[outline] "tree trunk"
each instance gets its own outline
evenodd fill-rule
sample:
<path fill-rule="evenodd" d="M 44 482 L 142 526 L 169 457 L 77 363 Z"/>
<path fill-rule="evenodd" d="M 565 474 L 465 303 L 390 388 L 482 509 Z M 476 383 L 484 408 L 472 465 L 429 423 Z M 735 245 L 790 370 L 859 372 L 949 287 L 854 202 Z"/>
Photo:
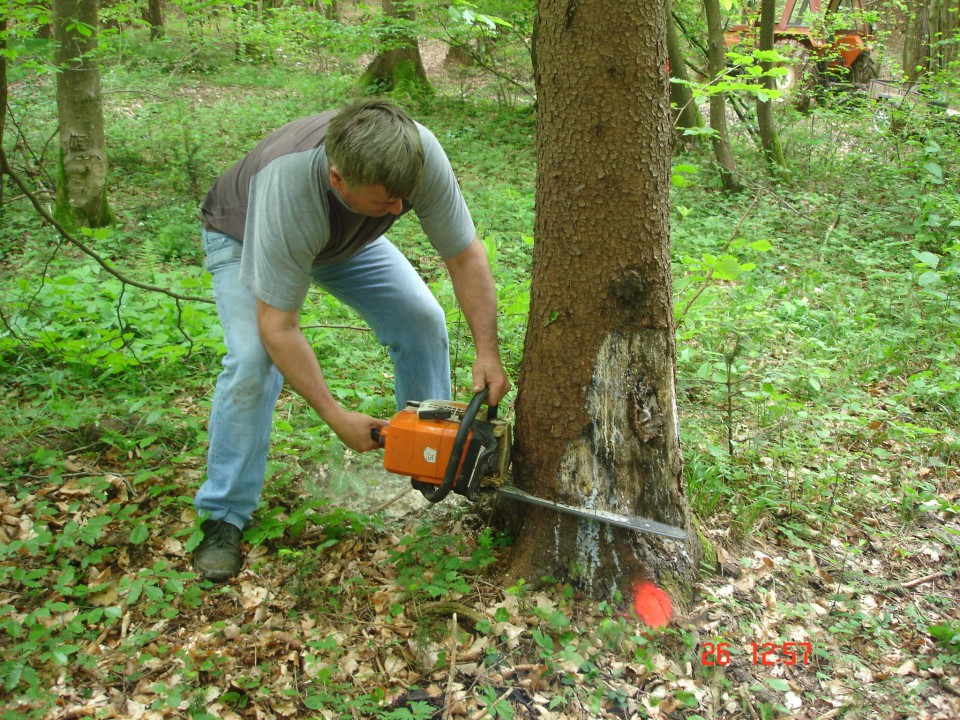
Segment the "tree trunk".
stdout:
<path fill-rule="evenodd" d="M 671 2 L 667 1 L 667 48 L 669 61 L 670 77 L 682 81 L 681 83 L 670 83 L 670 98 L 673 111 L 674 126 L 678 133 L 681 140 L 693 138 L 700 139 L 697 135 L 683 135 L 684 130 L 688 129 L 703 128 L 704 120 L 696 103 L 689 85 L 683 84 L 690 80 L 681 46 L 678 32 L 670 10 Z"/>
<path fill-rule="evenodd" d="M 537 66 L 537 208 L 529 320 L 516 409 L 515 482 L 530 493 L 576 505 L 644 516 L 676 525 L 690 527 L 679 443 L 675 387 L 675 354 L 669 238 L 670 115 L 665 64 L 665 11 L 663 0 L 570 2 L 563 0 L 538 1 Z M 693 540 L 685 545 L 525 506 L 512 508 L 515 542 L 509 575 L 537 580 L 546 575 L 569 579 L 594 596 L 629 590 L 638 582 L 653 581 L 683 603 L 689 600 L 700 548 Z"/>
<path fill-rule="evenodd" d="M 3 150 L 4 142 L 6 111 L 8 95 L 7 76 L 7 57 L 6 53 L 7 45 L 7 33 L 8 21 L 6 13 L 0 17 L 0 219 L 5 215 L 4 193 L 6 168 L 6 157 Z"/>
<path fill-rule="evenodd" d="M 763 152 L 771 168 L 784 167 L 785 161 L 773 114 L 773 104 L 770 99 L 765 99 L 758 97 L 756 106 L 758 126 Z M 758 45 L 760 50 L 772 51 L 774 44 L 776 17 L 776 9 L 775 0 L 762 0 L 761 6 L 760 32 Z M 776 89 L 776 79 L 767 75 L 762 81 L 765 88 L 772 91 Z M 766 74 L 771 70 L 773 63 L 769 62 L 762 62 L 761 67 Z"/>
<path fill-rule="evenodd" d="M 104 227 L 114 220 L 107 201 L 107 160 L 99 69 L 94 54 L 97 43 L 97 0 L 54 0 L 54 31 L 57 44 L 57 97 L 60 143 L 60 158 L 55 209 L 55 217 L 68 226 Z"/>
<path fill-rule="evenodd" d="M 341 17 L 340 0 L 320 0 L 320 10 L 326 19 L 339 22 Z"/>
<path fill-rule="evenodd" d="M 410 3 L 391 0 L 382 0 L 383 12 L 397 21 L 394 32 L 388 38 L 389 47 L 380 53 L 367 68 L 360 80 L 360 85 L 364 87 L 373 87 L 382 92 L 398 92 L 414 95 L 433 92 L 426 74 L 419 48 L 417 37 L 407 31 L 405 25 L 415 20 L 415 13 Z"/>
<path fill-rule="evenodd" d="M 710 97 L 710 124 L 714 132 L 711 138 L 715 155 L 724 187 L 729 192 L 738 192 L 742 190 L 735 159 L 731 148 L 726 118 L 726 98 L 724 93 L 713 93 Z M 719 3 L 718 0 L 704 0 L 704 5 L 708 30 L 708 63 L 710 75 L 716 81 L 726 72 L 725 50 Z"/>
<path fill-rule="evenodd" d="M 957 57 L 958 38 L 957 34 L 960 12 L 960 3 L 955 0 L 924 0 L 913 4 L 912 10 L 908 15 L 904 38 L 903 60 L 904 70 L 909 80 L 914 81 L 922 80 L 929 74 L 947 70 Z"/>
<path fill-rule="evenodd" d="M 144 17 L 150 28 L 150 34 L 151 40 L 156 40 L 162 38 L 164 34 L 163 7 L 163 0 L 147 0 L 143 13 Z"/>

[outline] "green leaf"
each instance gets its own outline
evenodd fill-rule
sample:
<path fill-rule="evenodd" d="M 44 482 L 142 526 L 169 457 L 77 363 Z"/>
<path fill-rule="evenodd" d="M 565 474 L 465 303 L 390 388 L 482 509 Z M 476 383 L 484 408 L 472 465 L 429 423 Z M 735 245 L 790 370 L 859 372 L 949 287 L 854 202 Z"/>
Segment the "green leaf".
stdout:
<path fill-rule="evenodd" d="M 785 692 L 791 689 L 789 684 L 787 681 L 780 678 L 767 678 L 766 681 L 769 687 L 775 691 L 780 692 Z"/>
<path fill-rule="evenodd" d="M 130 542 L 135 545 L 139 545 L 146 541 L 150 536 L 151 528 L 149 524 L 144 523 L 133 528 L 130 535 Z"/>
<path fill-rule="evenodd" d="M 931 180 L 936 184 L 942 184 L 943 180 L 943 171 L 940 165 L 934 162 L 929 162 L 923 166 L 931 177 Z"/>
<path fill-rule="evenodd" d="M 912 251 L 913 256 L 920 262 L 934 269 L 938 267 L 940 260 L 939 256 L 931 252 L 926 251 L 920 252 L 916 251 Z"/>
<path fill-rule="evenodd" d="M 920 286 L 926 286 L 934 284 L 940 281 L 941 277 L 939 273 L 934 270 L 930 270 L 920 275 L 917 281 Z"/>
<path fill-rule="evenodd" d="M 772 245 L 769 240 L 757 240 L 750 243 L 749 246 L 750 248 L 759 252 L 766 252 L 772 250 Z"/>

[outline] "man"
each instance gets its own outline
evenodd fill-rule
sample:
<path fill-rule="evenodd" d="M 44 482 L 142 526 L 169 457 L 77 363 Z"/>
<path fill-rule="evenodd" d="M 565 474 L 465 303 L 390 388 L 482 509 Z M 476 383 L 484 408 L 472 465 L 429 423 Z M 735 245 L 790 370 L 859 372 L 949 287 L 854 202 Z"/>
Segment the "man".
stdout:
<path fill-rule="evenodd" d="M 312 283 L 357 310 L 388 349 L 394 365 L 396 402 L 450 397 L 449 362 L 445 314 L 413 267 L 383 235 L 399 216 L 412 209 L 429 239 L 444 260 L 475 341 L 474 392 L 489 386 L 492 405 L 511 388 L 499 355 L 495 288 L 490 267 L 451 167 L 437 139 L 394 104 L 377 98 L 289 123 L 266 137 L 215 181 L 202 206 L 203 240 L 227 350 L 216 386 L 210 420 L 207 478 L 194 498 L 205 536 L 194 554 L 194 566 L 207 580 L 224 581 L 237 574 L 244 563 L 239 544 L 242 530 L 250 524 L 262 491 L 273 411 L 285 378 L 349 449 L 360 452 L 376 449 L 370 430 L 387 422 L 340 407 L 328 388 L 317 357 L 300 330 L 297 317 Z"/>

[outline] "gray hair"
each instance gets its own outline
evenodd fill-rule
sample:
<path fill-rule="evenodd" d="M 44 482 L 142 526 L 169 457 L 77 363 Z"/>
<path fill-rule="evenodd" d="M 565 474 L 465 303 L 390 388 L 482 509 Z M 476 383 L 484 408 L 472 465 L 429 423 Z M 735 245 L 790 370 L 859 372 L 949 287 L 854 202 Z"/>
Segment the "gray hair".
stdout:
<path fill-rule="evenodd" d="M 331 121 L 325 142 L 327 157 L 349 187 L 380 185 L 394 198 L 405 198 L 413 192 L 421 176 L 424 164 L 424 152 L 418 128 L 406 112 L 391 102 L 383 99 L 375 98 L 354 102 L 342 109 Z"/>

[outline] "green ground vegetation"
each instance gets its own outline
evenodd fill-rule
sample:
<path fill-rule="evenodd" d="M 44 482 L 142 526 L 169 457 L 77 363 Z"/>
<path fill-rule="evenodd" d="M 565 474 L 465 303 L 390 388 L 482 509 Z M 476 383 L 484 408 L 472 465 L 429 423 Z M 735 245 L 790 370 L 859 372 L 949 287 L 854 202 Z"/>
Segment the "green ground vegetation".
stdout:
<path fill-rule="evenodd" d="M 960 555 L 960 130 L 933 107 L 892 124 L 860 94 L 825 95 L 807 115 L 777 105 L 788 170 L 771 179 L 744 125 L 736 129 L 735 144 L 747 191 L 723 195 L 706 147 L 678 151 L 671 194 L 680 407 L 688 493 L 702 533 L 717 549 L 716 562 L 705 568 L 696 606 L 662 634 L 639 627 L 621 596 L 590 602 L 565 578 L 530 578 L 502 588 L 494 572 L 508 540 L 481 528 L 484 519 L 453 503 L 424 524 L 409 516 L 392 522 L 323 501 L 313 487 L 321 476 L 353 487 L 366 460 L 349 456 L 297 397 L 284 394 L 276 418 L 269 476 L 247 573 L 233 586 L 199 584 L 186 558 L 198 540 L 190 501 L 203 475 L 206 418 L 222 346 L 213 304 L 182 300 L 122 283 L 44 223 L 16 187 L 5 185 L 0 232 L 0 364 L 5 400 L 0 410 L 0 705 L 5 717 L 39 717 L 57 711 L 108 717 L 258 716 L 429 718 L 449 713 L 495 717 L 743 717 L 790 717 L 806 707 L 848 718 L 917 716 L 956 703 L 960 637 L 956 581 Z M 338 53 L 319 54 L 323 29 L 301 27 L 305 47 L 238 45 L 213 22 L 149 43 L 145 31 L 122 33 L 104 51 L 103 68 L 115 227 L 82 234 L 82 240 L 125 274 L 183 295 L 209 297 L 196 224 L 197 206 L 212 178 L 271 128 L 349 97 L 362 67 L 346 58 L 356 38 L 329 36 Z M 522 359 L 534 217 L 534 109 L 510 91 L 482 92 L 457 75 L 428 98 L 397 98 L 438 135 L 451 158 L 496 270 L 505 361 L 515 378 Z M 393 410 L 389 358 L 353 314 L 319 291 L 312 293 L 303 318 L 333 391 L 345 405 L 384 417 Z M 5 144 L 13 165 L 48 202 L 56 116 L 51 75 L 15 64 Z M 443 269 L 411 219 L 391 233 L 448 308 L 458 390 L 467 388 L 472 347 Z M 752 643 L 810 642 L 814 650 L 801 666 L 771 669 L 751 662 Z"/>

